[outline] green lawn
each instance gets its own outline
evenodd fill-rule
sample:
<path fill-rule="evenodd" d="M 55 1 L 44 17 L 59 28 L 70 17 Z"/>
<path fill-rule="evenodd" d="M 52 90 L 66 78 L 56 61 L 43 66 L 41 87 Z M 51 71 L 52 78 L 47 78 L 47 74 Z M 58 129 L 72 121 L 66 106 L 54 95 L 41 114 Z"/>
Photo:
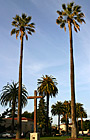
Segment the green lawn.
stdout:
<path fill-rule="evenodd" d="M 67 140 L 65 139 L 70 138 L 70 136 L 59 136 L 61 137 L 57 136 L 59 137 L 41 137 L 40 140 Z M 77 137 L 79 138 L 83 138 L 83 140 L 90 140 L 90 137 Z M 0 139 L 1 140 L 16 140 L 14 139 Z M 20 140 L 31 140 L 29 139 L 25 139 L 27 138 L 23 139 Z M 18 140 L 19 140 L 19 139 L 18 138 Z"/>
<path fill-rule="evenodd" d="M 65 139 L 70 138 L 70 136 L 62 136 L 60 137 L 41 137 L 40 140 L 67 140 Z M 79 138 L 83 138 L 83 140 L 90 140 L 90 137 L 77 137 Z"/>

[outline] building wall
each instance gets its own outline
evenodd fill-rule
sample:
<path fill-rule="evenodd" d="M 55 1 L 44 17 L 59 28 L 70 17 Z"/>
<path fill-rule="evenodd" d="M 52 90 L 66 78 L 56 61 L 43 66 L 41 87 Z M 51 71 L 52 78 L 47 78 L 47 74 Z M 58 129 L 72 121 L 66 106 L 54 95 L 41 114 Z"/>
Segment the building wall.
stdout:
<path fill-rule="evenodd" d="M 33 130 L 34 126 L 34 122 L 35 121 L 31 120 L 26 119 L 27 120 L 23 119 L 25 120 L 22 120 L 22 132 L 27 133 L 28 132 L 29 133 L 33 132 L 34 128 Z M 10 126 L 11 126 L 12 122 L 12 119 L 10 118 L 5 118 L 2 120 L 4 120 L 2 124 L 1 125 L 6 127 L 6 128 Z M 15 118 L 14 122 L 14 126 L 18 125 L 17 124 L 17 120 Z M 13 133 L 16 133 L 16 129 L 15 132 Z M 11 130 L 10 129 L 10 131 L 11 131 Z M 9 131 L 8 130 L 8 132 L 9 132 Z"/>

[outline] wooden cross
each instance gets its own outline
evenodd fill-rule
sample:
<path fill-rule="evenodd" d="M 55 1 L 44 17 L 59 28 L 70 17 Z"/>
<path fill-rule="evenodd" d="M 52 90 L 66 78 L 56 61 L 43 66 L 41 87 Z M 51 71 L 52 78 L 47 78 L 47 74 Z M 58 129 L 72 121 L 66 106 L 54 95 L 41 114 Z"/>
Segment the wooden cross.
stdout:
<path fill-rule="evenodd" d="M 34 132 L 37 132 L 37 98 L 43 98 L 43 96 L 37 96 L 37 91 L 35 89 L 34 94 L 34 96 L 28 96 L 27 99 L 34 99 Z"/>

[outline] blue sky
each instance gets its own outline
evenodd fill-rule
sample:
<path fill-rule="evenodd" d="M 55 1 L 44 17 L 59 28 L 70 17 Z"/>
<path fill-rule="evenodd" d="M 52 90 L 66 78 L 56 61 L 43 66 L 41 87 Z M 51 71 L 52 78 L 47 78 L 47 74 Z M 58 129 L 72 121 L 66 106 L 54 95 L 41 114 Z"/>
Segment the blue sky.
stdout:
<path fill-rule="evenodd" d="M 11 23 L 13 19 L 12 18 L 17 14 L 21 16 L 22 13 L 26 13 L 28 16 L 32 16 L 32 20 L 35 24 L 36 33 L 31 36 L 29 36 L 29 40 L 27 42 L 24 38 L 24 46 L 23 69 L 23 83 L 26 87 L 28 92 L 31 97 L 34 93 L 34 90 L 37 89 L 37 79 L 41 78 L 43 74 L 44 75 L 51 75 L 57 78 L 59 92 L 56 98 L 50 98 L 50 106 L 58 101 L 70 100 L 71 96 L 70 95 L 70 82 L 69 75 L 70 71 L 69 66 L 70 62 L 69 61 L 69 38 L 68 27 L 66 33 L 56 25 L 56 20 L 58 16 L 56 11 L 61 9 L 62 3 L 67 3 L 73 0 L 44 0 L 46 1 L 38 0 L 25 0 L 27 1 L 21 0 L 11 0 L 5 1 L 1 0 L 0 3 L 0 68 L 0 90 L 2 90 L 3 86 L 7 84 L 7 82 L 18 81 L 19 65 L 20 45 L 20 41 L 18 37 L 17 41 L 15 35 L 11 36 L 10 33 L 13 27 L 12 27 Z M 81 24 L 81 31 L 77 33 L 73 32 L 74 53 L 75 69 L 75 84 L 76 98 L 76 102 L 79 102 L 83 104 L 88 116 L 90 116 L 90 79 L 90 34 L 89 36 L 90 30 L 90 11 L 89 4 L 90 6 L 90 1 L 82 0 L 75 0 L 75 3 L 82 6 L 82 10 L 85 14 L 86 24 Z M 26 111 L 32 112 L 34 107 L 33 106 L 33 100 L 29 100 L 27 106 L 22 111 L 28 110 Z M 2 107 L 0 104 L 0 113 L 4 111 L 8 107 Z M 55 116 L 53 119 L 53 123 L 57 123 L 57 119 Z M 51 112 L 50 115 L 51 117 Z"/>

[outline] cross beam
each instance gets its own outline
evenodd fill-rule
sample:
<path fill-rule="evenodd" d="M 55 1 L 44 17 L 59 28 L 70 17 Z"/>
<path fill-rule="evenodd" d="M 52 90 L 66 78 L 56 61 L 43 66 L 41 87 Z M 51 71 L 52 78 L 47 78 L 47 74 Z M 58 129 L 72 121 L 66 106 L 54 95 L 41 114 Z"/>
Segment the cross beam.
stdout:
<path fill-rule="evenodd" d="M 37 91 L 35 89 L 34 94 L 34 96 L 28 96 L 27 99 L 34 99 L 34 132 L 37 132 L 37 99 L 39 98 L 43 98 L 43 96 L 37 96 Z"/>

